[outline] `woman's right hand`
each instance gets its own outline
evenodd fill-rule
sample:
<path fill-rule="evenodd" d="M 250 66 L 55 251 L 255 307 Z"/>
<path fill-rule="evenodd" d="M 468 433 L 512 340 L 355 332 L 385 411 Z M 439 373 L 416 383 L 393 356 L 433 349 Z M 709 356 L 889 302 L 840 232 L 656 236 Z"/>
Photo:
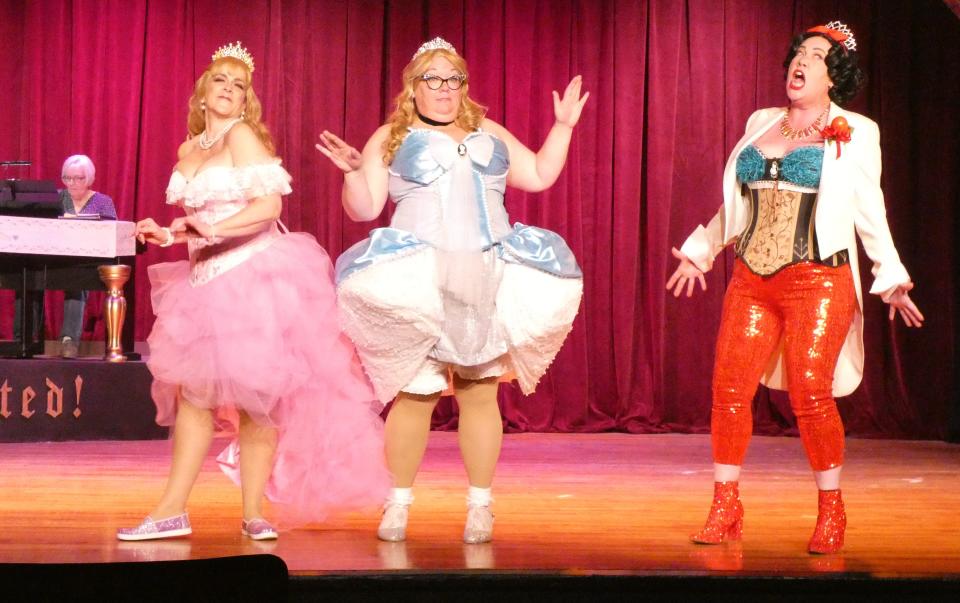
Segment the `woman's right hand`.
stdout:
<path fill-rule="evenodd" d="M 684 287 L 687 289 L 686 296 L 691 297 L 693 293 L 695 282 L 699 281 L 701 288 L 705 291 L 707 287 L 705 282 L 704 273 L 684 254 L 675 247 L 671 250 L 674 257 L 678 259 L 680 263 L 675 271 L 669 279 L 666 285 L 667 290 L 673 289 L 674 297 L 679 297 Z"/>
<path fill-rule="evenodd" d="M 147 218 L 137 222 L 135 228 L 135 237 L 142 243 L 148 242 L 157 245 L 163 245 L 169 242 L 170 236 L 170 231 L 161 227 L 151 218 Z"/>
<path fill-rule="evenodd" d="M 320 143 L 315 145 L 318 150 L 327 157 L 339 168 L 346 174 L 360 169 L 362 165 L 362 155 L 357 149 L 349 145 L 344 141 L 329 131 L 325 130 L 320 134 Z"/>

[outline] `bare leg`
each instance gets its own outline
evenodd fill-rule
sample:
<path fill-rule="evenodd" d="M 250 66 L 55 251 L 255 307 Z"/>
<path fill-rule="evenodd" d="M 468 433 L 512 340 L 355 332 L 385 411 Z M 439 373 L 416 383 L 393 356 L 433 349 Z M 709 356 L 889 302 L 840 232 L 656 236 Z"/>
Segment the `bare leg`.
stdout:
<path fill-rule="evenodd" d="M 213 419 L 211 410 L 198 408 L 182 398 L 178 398 L 178 408 L 173 437 L 173 456 L 169 475 L 165 490 L 158 505 L 149 515 L 155 519 L 163 519 L 184 513 L 188 497 L 201 468 L 211 443 L 213 434 Z"/>
<path fill-rule="evenodd" d="M 433 411 L 440 397 L 440 393 L 420 395 L 401 392 L 394 401 L 385 424 L 385 444 L 388 469 L 393 476 L 394 488 L 410 488 L 413 484 L 427 445 Z"/>
<path fill-rule="evenodd" d="M 464 380 L 455 375 L 454 384 L 459 410 L 459 443 L 471 487 L 490 488 L 502 443 L 502 419 L 497 401 L 498 381 L 496 377 L 475 381 Z"/>
<path fill-rule="evenodd" d="M 741 469 L 741 465 L 731 465 L 718 463 L 714 463 L 714 482 L 735 482 L 739 481 Z"/>
<path fill-rule="evenodd" d="M 840 477 L 842 466 L 838 466 L 831 469 L 820 471 L 814 471 L 814 476 L 818 490 L 838 490 L 840 487 Z"/>
<path fill-rule="evenodd" d="M 241 412 L 239 433 L 241 489 L 242 494 L 243 516 L 246 520 L 262 518 L 262 502 L 267 481 L 272 471 L 278 436 L 276 428 L 258 424 L 245 413 Z"/>

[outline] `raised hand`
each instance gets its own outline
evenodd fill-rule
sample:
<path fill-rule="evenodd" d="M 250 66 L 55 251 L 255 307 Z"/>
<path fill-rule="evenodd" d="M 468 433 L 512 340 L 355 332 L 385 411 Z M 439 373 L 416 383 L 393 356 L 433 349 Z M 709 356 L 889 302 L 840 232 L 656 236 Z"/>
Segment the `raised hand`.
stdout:
<path fill-rule="evenodd" d="M 315 145 L 318 150 L 327 157 L 339 168 L 345 173 L 348 173 L 360 169 L 362 162 L 362 157 L 360 152 L 332 133 L 325 130 L 319 135 L 320 143 Z"/>
<path fill-rule="evenodd" d="M 582 76 L 577 75 L 570 82 L 564 91 L 562 99 L 556 91 L 552 91 L 556 122 L 566 125 L 572 128 L 576 125 L 580 117 L 582 109 L 589 97 L 590 93 L 588 92 L 581 97 L 580 95 L 582 84 Z"/>
<path fill-rule="evenodd" d="M 702 291 L 707 289 L 703 272 L 684 254 L 679 250 L 674 247 L 671 251 L 674 257 L 680 261 L 679 265 L 666 284 L 666 290 L 674 289 L 674 297 L 679 297 L 684 287 L 687 289 L 686 296 L 691 297 L 693 293 L 695 282 L 699 281 Z"/>
<path fill-rule="evenodd" d="M 908 292 L 915 286 L 911 281 L 895 288 L 893 292 L 884 299 L 890 305 L 888 316 L 889 320 L 893 320 L 898 312 L 908 327 L 920 327 L 925 319 L 923 315 L 914 303 L 909 297 Z"/>

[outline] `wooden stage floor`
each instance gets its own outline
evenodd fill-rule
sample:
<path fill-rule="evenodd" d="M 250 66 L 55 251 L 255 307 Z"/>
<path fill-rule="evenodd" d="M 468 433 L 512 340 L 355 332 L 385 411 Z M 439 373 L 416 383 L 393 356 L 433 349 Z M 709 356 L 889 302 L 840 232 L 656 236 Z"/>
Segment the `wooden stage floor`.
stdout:
<path fill-rule="evenodd" d="M 873 578 L 960 578 L 960 446 L 937 442 L 850 439 L 843 485 L 849 520 L 846 549 L 838 555 L 811 556 L 804 550 L 815 521 L 816 491 L 797 438 L 754 437 L 740 488 L 746 511 L 743 543 L 712 547 L 689 544 L 687 537 L 705 518 L 712 492 L 708 435 L 529 434 L 507 435 L 495 485 L 496 538 L 492 544 L 467 546 L 460 542 L 464 512 L 465 480 L 454 433 L 434 433 L 416 489 L 406 543 L 381 543 L 375 538 L 378 510 L 342 518 L 335 523 L 283 533 L 276 543 L 254 543 L 239 535 L 239 492 L 213 464 L 217 441 L 191 497 L 190 511 L 195 533 L 187 539 L 123 544 L 113 539 L 116 527 L 137 523 L 158 497 L 167 472 L 168 441 L 31 443 L 0 444 L 0 515 L 4 526 L 0 540 L 0 563 L 54 563 L 179 560 L 270 553 L 284 559 L 293 577 L 339 574 L 453 572 L 476 570 L 511 573 L 784 576 L 811 577 L 845 572 Z"/>

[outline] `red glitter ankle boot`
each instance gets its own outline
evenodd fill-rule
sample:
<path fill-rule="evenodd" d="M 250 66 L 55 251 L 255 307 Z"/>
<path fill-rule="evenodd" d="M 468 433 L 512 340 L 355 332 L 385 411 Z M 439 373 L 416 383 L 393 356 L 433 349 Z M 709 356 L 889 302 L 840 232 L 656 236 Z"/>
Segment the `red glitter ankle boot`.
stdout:
<path fill-rule="evenodd" d="M 743 515 L 744 513 L 742 504 L 739 498 L 738 482 L 714 482 L 714 496 L 705 526 L 698 532 L 690 536 L 693 542 L 701 544 L 718 544 L 727 540 L 740 540 L 742 536 Z"/>
<path fill-rule="evenodd" d="M 840 490 L 820 490 L 819 493 L 817 525 L 809 543 L 809 552 L 819 554 L 833 553 L 839 551 L 843 546 L 846 523 L 846 515 Z"/>

